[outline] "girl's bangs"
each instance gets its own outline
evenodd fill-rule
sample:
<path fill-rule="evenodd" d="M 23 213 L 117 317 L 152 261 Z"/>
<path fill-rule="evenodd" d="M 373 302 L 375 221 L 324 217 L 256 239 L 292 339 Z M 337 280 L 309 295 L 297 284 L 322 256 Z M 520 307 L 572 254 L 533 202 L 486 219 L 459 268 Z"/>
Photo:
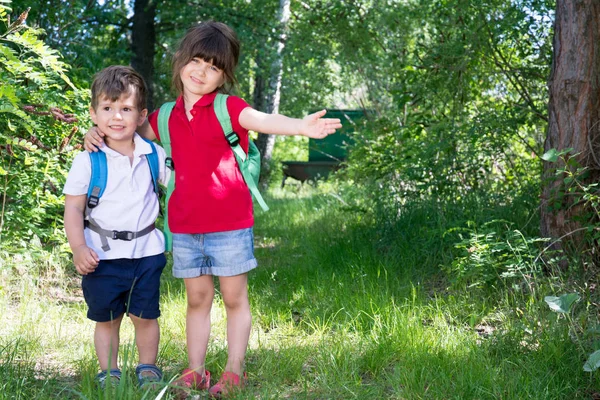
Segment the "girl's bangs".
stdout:
<path fill-rule="evenodd" d="M 225 44 L 212 38 L 211 39 L 203 41 L 198 42 L 196 46 L 194 46 L 192 54 L 190 60 L 194 58 L 200 58 L 208 62 L 210 62 L 215 66 L 220 69 L 226 69 L 226 57 L 224 56 L 228 50 Z"/>

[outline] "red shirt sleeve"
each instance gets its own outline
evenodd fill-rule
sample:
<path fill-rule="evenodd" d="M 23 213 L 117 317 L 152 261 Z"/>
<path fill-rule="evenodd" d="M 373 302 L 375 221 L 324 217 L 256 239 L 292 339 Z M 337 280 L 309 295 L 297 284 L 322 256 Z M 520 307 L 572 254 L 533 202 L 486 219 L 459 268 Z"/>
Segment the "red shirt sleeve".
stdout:
<path fill-rule="evenodd" d="M 231 118 L 233 130 L 237 132 L 241 132 L 246 131 L 239 123 L 239 115 L 245 108 L 250 107 L 248 103 L 240 97 L 234 96 L 229 96 L 227 100 L 227 107 Z"/>
<path fill-rule="evenodd" d="M 158 115 L 159 109 L 157 109 L 148 116 L 148 120 L 150 124 L 150 125 L 154 132 L 156 137 L 160 142 L 160 137 L 158 127 Z"/>
<path fill-rule="evenodd" d="M 232 125 L 233 131 L 239 135 L 240 139 L 240 144 L 246 153 L 248 152 L 248 131 L 240 125 L 239 120 L 239 115 L 245 108 L 250 107 L 248 103 L 240 97 L 234 96 L 229 96 L 227 99 L 227 107 L 230 117 Z"/>

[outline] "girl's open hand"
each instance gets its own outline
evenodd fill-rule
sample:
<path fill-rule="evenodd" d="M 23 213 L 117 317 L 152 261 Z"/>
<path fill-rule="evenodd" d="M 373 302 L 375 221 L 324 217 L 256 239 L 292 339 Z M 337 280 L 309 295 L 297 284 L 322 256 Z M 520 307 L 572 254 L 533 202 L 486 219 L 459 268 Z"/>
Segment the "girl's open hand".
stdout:
<path fill-rule="evenodd" d="M 307 116 L 303 119 L 300 133 L 305 136 L 312 138 L 321 139 L 331 134 L 335 133 L 336 129 L 343 128 L 340 119 L 334 118 L 321 118 L 326 114 L 326 110 L 324 109 Z"/>
<path fill-rule="evenodd" d="M 103 137 L 105 136 L 96 126 L 92 126 L 86 133 L 84 137 L 84 149 L 89 152 L 94 152 L 98 151 L 98 149 L 104 145 Z"/>

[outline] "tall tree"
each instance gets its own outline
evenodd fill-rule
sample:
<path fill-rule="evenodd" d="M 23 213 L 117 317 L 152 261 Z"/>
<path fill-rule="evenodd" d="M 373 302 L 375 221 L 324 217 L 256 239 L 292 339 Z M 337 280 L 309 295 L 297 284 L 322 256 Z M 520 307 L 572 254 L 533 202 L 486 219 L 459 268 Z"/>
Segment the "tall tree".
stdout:
<path fill-rule="evenodd" d="M 572 147 L 576 163 L 588 169 L 587 182 L 598 182 L 600 167 L 599 157 L 595 154 L 600 146 L 600 45 L 600 3 L 595 0 L 557 0 L 555 21 L 553 62 L 549 82 L 548 129 L 544 148 L 546 152 L 555 149 L 559 152 Z M 555 163 L 545 162 L 541 214 L 541 231 L 543 236 L 559 239 L 573 238 L 572 233 L 578 232 L 579 218 L 584 211 L 581 204 L 575 203 L 574 199 L 565 194 L 564 182 L 563 176 L 556 174 L 557 169 L 565 167 L 564 160 L 558 159 Z M 557 247 L 563 248 L 564 242 L 558 242 Z"/>
<path fill-rule="evenodd" d="M 131 66 L 142 75 L 148 86 L 148 93 L 147 106 L 149 110 L 153 110 L 154 76 L 154 61 L 156 41 L 155 20 L 156 14 L 156 2 L 152 0 L 135 0 L 132 22 L 131 47 L 132 51 Z"/>
<path fill-rule="evenodd" d="M 280 5 L 278 13 L 278 26 L 279 36 L 275 44 L 275 53 L 268 78 L 268 87 L 265 112 L 276 114 L 279 112 L 279 107 L 281 95 L 281 84 L 283 73 L 283 53 L 287 37 L 287 32 L 290 15 L 290 0 L 280 0 Z M 275 142 L 275 136 L 260 133 L 257 142 L 257 146 L 262 154 L 263 176 L 268 177 L 270 170 L 269 168 Z M 258 82 L 262 85 L 262 79 Z"/>

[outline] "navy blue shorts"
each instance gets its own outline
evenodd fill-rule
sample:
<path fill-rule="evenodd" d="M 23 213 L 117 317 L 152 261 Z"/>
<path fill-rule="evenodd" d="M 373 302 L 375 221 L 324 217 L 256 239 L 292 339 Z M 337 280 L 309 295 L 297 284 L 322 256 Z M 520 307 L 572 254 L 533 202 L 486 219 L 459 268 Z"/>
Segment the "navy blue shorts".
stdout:
<path fill-rule="evenodd" d="M 160 315 L 159 302 L 160 276 L 166 264 L 166 256 L 162 253 L 157 255 L 134 259 L 123 259 L 101 260 L 94 273 L 82 276 L 82 287 L 85 300 L 88 306 L 87 318 L 97 322 L 106 322 L 117 318 L 126 312 L 145 319 L 157 319 Z"/>

